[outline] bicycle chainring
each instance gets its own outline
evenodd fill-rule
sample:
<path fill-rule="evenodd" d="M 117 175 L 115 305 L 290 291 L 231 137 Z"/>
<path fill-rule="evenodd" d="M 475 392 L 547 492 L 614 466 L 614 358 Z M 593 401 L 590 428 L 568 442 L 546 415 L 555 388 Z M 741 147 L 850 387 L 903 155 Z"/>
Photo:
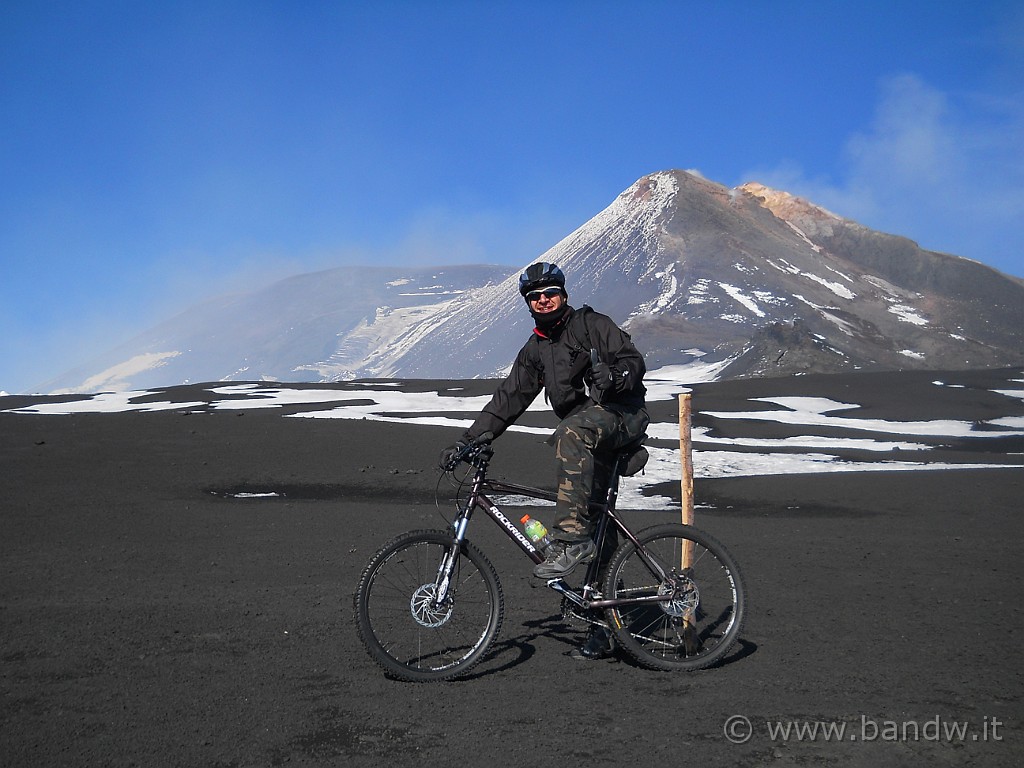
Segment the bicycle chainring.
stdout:
<path fill-rule="evenodd" d="M 564 595 L 562 599 L 561 610 L 563 619 L 574 625 L 597 626 L 607 627 L 608 625 L 604 618 L 604 612 L 599 609 L 584 609 Z M 592 599 L 600 599 L 600 594 L 592 595 Z"/>
<path fill-rule="evenodd" d="M 590 612 L 583 609 L 567 597 L 563 595 L 561 603 L 561 612 L 563 618 L 573 624 L 592 624 L 594 619 L 588 616 Z"/>

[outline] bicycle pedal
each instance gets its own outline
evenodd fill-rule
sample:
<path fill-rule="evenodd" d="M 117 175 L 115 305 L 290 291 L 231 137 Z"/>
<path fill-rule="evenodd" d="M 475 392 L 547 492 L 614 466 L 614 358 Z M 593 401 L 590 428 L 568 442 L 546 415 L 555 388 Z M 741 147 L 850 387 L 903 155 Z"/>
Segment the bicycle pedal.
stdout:
<path fill-rule="evenodd" d="M 531 578 L 529 581 L 529 585 L 531 589 L 535 589 L 544 587 L 548 587 L 560 592 L 563 591 L 560 587 L 565 587 L 564 583 L 561 578 L 551 579 L 541 581 L 536 578 Z M 557 582 L 559 586 L 555 586 Z"/>

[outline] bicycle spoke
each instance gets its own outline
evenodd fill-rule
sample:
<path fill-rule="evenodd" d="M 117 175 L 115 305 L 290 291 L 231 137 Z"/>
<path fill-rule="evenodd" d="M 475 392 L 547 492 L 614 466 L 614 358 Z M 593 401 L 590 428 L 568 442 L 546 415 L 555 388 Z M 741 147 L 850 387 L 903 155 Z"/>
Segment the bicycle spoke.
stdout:
<path fill-rule="evenodd" d="M 640 553 L 631 543 L 621 547 L 610 563 L 605 594 L 616 598 L 667 597 L 664 601 L 619 606 L 608 610 L 609 621 L 625 650 L 642 664 L 660 669 L 701 668 L 720 660 L 736 640 L 742 622 L 744 594 L 737 567 L 723 547 L 708 535 L 686 526 L 665 524 L 642 532 L 639 538 L 645 551 Z M 666 580 L 654 584 L 648 556 L 653 558 L 666 573 Z"/>
<path fill-rule="evenodd" d="M 501 592 L 493 568 L 480 552 L 467 543 L 457 556 L 444 599 L 437 601 L 439 568 L 451 549 L 452 539 L 442 532 L 418 532 L 403 536 L 383 548 L 371 561 L 364 572 L 355 596 L 356 618 L 360 636 L 373 658 L 392 675 L 405 680 L 443 679 L 462 672 L 478 660 L 498 631 L 503 610 Z"/>

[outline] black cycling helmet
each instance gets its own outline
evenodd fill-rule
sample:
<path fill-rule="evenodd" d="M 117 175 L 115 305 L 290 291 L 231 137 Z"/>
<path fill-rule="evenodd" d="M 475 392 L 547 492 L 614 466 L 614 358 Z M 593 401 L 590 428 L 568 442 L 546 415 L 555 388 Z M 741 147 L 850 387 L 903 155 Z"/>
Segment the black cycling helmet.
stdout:
<path fill-rule="evenodd" d="M 532 290 L 550 286 L 556 286 L 562 289 L 564 295 L 565 276 L 561 269 L 555 264 L 546 262 L 539 262 L 529 266 L 519 279 L 519 290 L 524 297 Z"/>

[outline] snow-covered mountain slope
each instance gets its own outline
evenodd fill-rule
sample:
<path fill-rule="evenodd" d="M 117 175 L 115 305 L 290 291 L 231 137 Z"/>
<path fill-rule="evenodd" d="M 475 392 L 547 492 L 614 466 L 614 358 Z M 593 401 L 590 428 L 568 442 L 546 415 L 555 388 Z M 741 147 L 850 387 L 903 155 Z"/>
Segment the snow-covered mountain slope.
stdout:
<path fill-rule="evenodd" d="M 1024 359 L 1024 293 L 1019 282 L 971 260 L 922 250 L 907 239 L 875 232 L 795 197 L 751 183 L 731 190 L 687 172 L 673 171 L 646 176 L 620 195 L 610 206 L 538 258 L 558 263 L 569 275 L 570 302 L 594 306 L 626 326 L 653 366 L 684 362 L 698 356 L 710 362 L 734 359 L 725 376 L 862 369 L 963 368 L 1010 364 Z M 503 371 L 531 330 L 513 275 L 503 282 L 471 293 L 465 301 L 430 319 L 430 328 L 417 345 L 391 353 L 376 373 L 433 378 L 496 375 Z"/>
<path fill-rule="evenodd" d="M 592 219 L 544 253 L 528 256 L 519 267 L 347 268 L 291 278 L 258 291 L 212 302 L 182 314 L 86 369 L 67 374 L 48 388 L 90 391 L 214 380 L 331 381 L 373 377 L 451 379 L 501 376 L 532 329 L 516 284 L 520 269 L 535 260 L 556 261 L 567 273 L 570 304 L 589 304 L 624 325 L 652 367 L 701 360 L 724 365 L 723 377 L 871 369 L 960 369 L 1012 365 L 1024 361 L 1024 283 L 969 259 L 924 250 L 905 238 L 876 232 L 789 194 L 752 183 L 730 189 L 687 171 L 664 171 L 641 178 Z"/>
<path fill-rule="evenodd" d="M 46 391 L 98 392 L 207 381 L 258 380 L 306 381 L 341 380 L 368 375 L 374 360 L 385 348 L 401 349 L 407 332 L 414 332 L 431 313 L 456 304 L 470 291 L 505 278 L 513 270 L 508 267 L 470 265 L 454 267 L 349 267 L 294 276 L 256 291 L 217 298 L 181 313 L 82 369 L 73 370 L 42 388 Z"/>

